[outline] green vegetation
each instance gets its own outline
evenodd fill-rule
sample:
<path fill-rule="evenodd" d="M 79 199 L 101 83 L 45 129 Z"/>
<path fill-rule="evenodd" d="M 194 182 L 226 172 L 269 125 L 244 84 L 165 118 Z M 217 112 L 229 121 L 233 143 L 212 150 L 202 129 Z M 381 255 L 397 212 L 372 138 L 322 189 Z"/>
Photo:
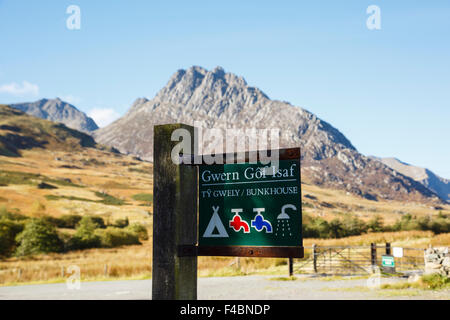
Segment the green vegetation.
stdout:
<path fill-rule="evenodd" d="M 56 184 L 61 186 L 82 187 L 82 186 L 73 183 L 68 179 L 54 179 L 38 174 L 24 172 L 8 171 L 2 170 L 0 173 L 0 185 L 6 186 L 9 185 L 35 185 L 39 188 L 42 188 L 43 185 L 49 186 L 49 184 Z M 51 187 L 55 188 L 54 186 Z"/>
<path fill-rule="evenodd" d="M 148 169 L 136 168 L 131 167 L 127 169 L 129 170 L 127 171 L 131 172 L 135 172 L 145 174 L 151 174 L 149 175 L 153 174 L 153 172 L 151 168 Z"/>
<path fill-rule="evenodd" d="M 38 184 L 37 180 L 39 180 L 41 176 L 37 174 L 23 172 L 7 171 L 2 170 L 1 172 L 0 170 L 0 184 L 5 185 L 16 184 L 14 185 L 33 184 Z"/>
<path fill-rule="evenodd" d="M 81 219 L 79 223 L 75 233 L 72 238 L 69 238 L 66 246 L 67 250 L 79 250 L 83 249 L 96 248 L 100 247 L 101 242 L 99 236 L 95 234 L 95 230 L 100 226 L 90 217 L 85 216 Z"/>
<path fill-rule="evenodd" d="M 125 245 L 129 245 L 140 244 L 138 235 L 127 229 L 122 229 L 114 227 L 109 227 L 105 229 L 97 229 L 94 234 L 99 237 L 101 246 L 102 247 L 110 248 Z"/>
<path fill-rule="evenodd" d="M 124 228 L 128 226 L 129 226 L 129 221 L 127 216 L 125 219 L 119 219 L 115 221 L 112 225 L 113 227 L 120 228 Z"/>
<path fill-rule="evenodd" d="M 0 220 L 5 219 L 17 221 L 25 220 L 29 218 L 21 214 L 8 211 L 4 205 L 3 205 L 1 206 L 0 207 Z"/>
<path fill-rule="evenodd" d="M 381 285 L 381 289 L 392 289 L 396 290 L 409 289 L 435 290 L 446 289 L 450 289 L 450 278 L 439 274 L 431 274 L 429 275 L 423 275 L 418 281 L 410 282 L 402 282 L 390 284 L 385 284 Z"/>
<path fill-rule="evenodd" d="M 19 233 L 23 231 L 24 226 L 23 223 L 3 218 L 0 218 L 0 256 L 10 256 L 14 251 L 16 247 L 16 237 Z"/>
<path fill-rule="evenodd" d="M 147 193 L 140 193 L 132 196 L 133 199 L 137 201 L 143 202 L 147 205 L 149 206 L 152 204 L 153 200 L 153 194 Z"/>
<path fill-rule="evenodd" d="M 25 226 L 24 230 L 15 238 L 18 245 L 16 252 L 16 256 L 23 256 L 27 255 L 62 251 L 63 247 L 63 242 L 58 236 L 56 229 L 50 224 L 41 219 L 31 219 Z"/>
<path fill-rule="evenodd" d="M 321 218 L 314 218 L 306 214 L 303 214 L 303 237 L 308 238 L 340 238 L 349 236 L 358 235 L 367 232 L 368 228 L 366 224 L 363 221 L 356 217 L 351 217 L 350 215 L 346 215 L 343 219 L 336 218 L 329 222 Z"/>
<path fill-rule="evenodd" d="M 108 194 L 101 192 L 95 192 L 95 195 L 98 197 L 102 198 L 104 200 L 97 201 L 99 202 L 108 205 L 124 205 L 126 204 L 125 201 L 114 197 Z"/>
<path fill-rule="evenodd" d="M 96 202 L 98 201 L 94 200 L 83 198 L 73 196 L 55 195 L 45 195 L 44 197 L 48 200 L 52 201 L 53 200 L 60 200 L 62 199 L 76 201 L 92 202 Z"/>
<path fill-rule="evenodd" d="M 129 224 L 128 218 L 116 220 L 112 225 L 106 225 L 102 217 L 92 216 L 67 215 L 56 218 L 57 217 L 44 216 L 40 218 L 30 218 L 17 213 L 9 212 L 3 205 L 0 209 L 0 257 L 8 257 L 13 255 L 22 256 L 53 252 L 65 252 L 73 250 L 80 250 L 92 248 L 109 248 L 126 245 L 141 244 L 139 240 L 148 240 L 148 233 L 146 228 L 139 223 Z M 71 235 L 63 232 L 58 232 L 57 228 L 69 228 L 76 229 L 75 233 Z"/>
<path fill-rule="evenodd" d="M 403 231 L 414 230 L 431 231 L 436 234 L 445 233 L 450 232 L 450 218 L 440 212 L 437 217 L 433 219 L 429 216 L 418 218 L 414 217 L 409 214 L 404 215 L 400 220 L 396 222 L 392 228 L 392 231 Z"/>
<path fill-rule="evenodd" d="M 137 223 L 134 223 L 126 227 L 126 230 L 133 233 L 137 235 L 139 240 L 148 240 L 149 238 L 147 229 L 141 224 Z"/>
<path fill-rule="evenodd" d="M 91 158 L 87 159 L 82 159 L 81 162 L 84 166 L 102 166 L 106 165 L 106 163 L 102 161 L 99 161 L 95 158 Z"/>
<path fill-rule="evenodd" d="M 95 192 L 95 196 L 102 198 L 102 200 L 94 200 L 83 198 L 73 196 L 55 195 L 45 195 L 46 200 L 60 200 L 62 199 L 74 201 L 78 201 L 91 202 L 100 203 L 108 205 L 125 205 L 126 203 L 125 201 L 114 197 L 108 194 L 100 192 Z"/>
<path fill-rule="evenodd" d="M 370 232 L 412 231 L 410 230 L 431 231 L 436 234 L 450 232 L 450 218 L 440 213 L 436 218 L 431 218 L 430 216 L 418 218 L 414 217 L 409 214 L 403 215 L 393 226 L 385 226 L 382 218 L 376 214 L 370 221 L 366 223 L 360 219 L 347 214 L 342 218 L 336 218 L 330 221 L 317 217 L 313 217 L 303 212 L 303 225 L 302 230 L 304 238 L 341 238 L 351 236 L 359 235 Z"/>
<path fill-rule="evenodd" d="M 58 228 L 62 228 L 75 229 L 82 217 L 78 215 L 65 215 L 58 218 L 54 217 L 48 216 L 43 217 L 42 219 L 51 224 L 55 227 Z"/>
<path fill-rule="evenodd" d="M 299 279 L 294 276 L 291 276 L 287 277 L 274 277 L 269 279 L 269 280 L 276 281 L 295 281 Z"/>

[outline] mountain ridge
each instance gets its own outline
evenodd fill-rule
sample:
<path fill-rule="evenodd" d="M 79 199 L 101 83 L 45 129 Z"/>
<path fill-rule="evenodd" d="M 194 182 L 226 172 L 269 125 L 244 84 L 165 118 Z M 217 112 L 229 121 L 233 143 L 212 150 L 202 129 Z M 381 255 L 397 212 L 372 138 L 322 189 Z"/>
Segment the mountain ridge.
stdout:
<path fill-rule="evenodd" d="M 382 158 L 371 156 L 375 159 L 383 163 L 402 174 L 411 178 L 420 183 L 440 196 L 444 200 L 448 203 L 450 203 L 450 180 L 441 177 L 436 174 L 430 170 L 426 168 L 418 167 L 402 161 L 394 157 Z"/>
<path fill-rule="evenodd" d="M 17 109 L 35 117 L 65 124 L 67 127 L 87 133 L 90 133 L 99 128 L 95 121 L 84 113 L 71 104 L 61 100 L 60 98 L 50 99 L 43 98 L 34 102 L 29 102 L 9 104 L 10 107 Z"/>
<path fill-rule="evenodd" d="M 172 75 L 166 85 L 156 95 L 153 99 L 142 98 L 136 99 L 132 106 L 125 115 L 109 125 L 94 132 L 94 137 L 101 143 L 115 147 L 122 152 L 136 155 L 147 160 L 152 160 L 153 146 L 153 125 L 180 122 L 193 125 L 194 120 L 202 122 L 204 128 L 217 128 L 223 130 L 230 128 L 280 128 L 280 147 L 301 147 L 302 175 L 304 180 L 316 185 L 342 189 L 369 199 L 398 199 L 412 201 L 441 201 L 437 195 L 418 182 L 395 171 L 382 163 L 373 160 L 359 153 L 349 140 L 335 127 L 303 108 L 276 100 L 271 100 L 262 90 L 248 85 L 244 78 L 224 71 L 220 66 L 210 71 L 201 67 L 195 66 L 185 70 L 179 70 Z"/>

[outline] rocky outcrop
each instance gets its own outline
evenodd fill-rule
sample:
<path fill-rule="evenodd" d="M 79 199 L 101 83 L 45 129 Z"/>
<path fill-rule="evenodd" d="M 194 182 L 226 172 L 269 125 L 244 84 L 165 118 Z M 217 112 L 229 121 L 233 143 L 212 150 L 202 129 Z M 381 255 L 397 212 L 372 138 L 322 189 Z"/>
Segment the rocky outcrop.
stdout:
<path fill-rule="evenodd" d="M 420 201 L 440 201 L 435 194 L 419 183 L 395 171 L 383 164 L 360 154 L 352 144 L 340 131 L 310 112 L 300 107 L 284 102 L 272 100 L 258 88 L 249 86 L 243 78 L 231 73 L 226 73 L 220 66 L 210 71 L 200 67 L 193 67 L 186 70 L 179 70 L 170 79 L 166 86 L 152 99 L 141 98 L 136 100 L 125 116 L 106 127 L 97 130 L 94 135 L 99 142 L 112 146 L 125 153 L 129 153 L 151 161 L 153 157 L 153 125 L 179 122 L 193 125 L 195 121 L 201 121 L 203 127 L 220 129 L 233 128 L 253 128 L 262 129 L 279 128 L 280 147 L 301 147 L 302 179 L 317 185 L 342 189 L 372 200 L 381 199 L 390 199 Z"/>
<path fill-rule="evenodd" d="M 450 256 L 448 247 L 438 247 L 436 248 L 429 248 L 425 251 L 424 255 L 425 263 L 425 274 L 432 274 L 436 273 L 445 276 L 450 277 Z"/>
<path fill-rule="evenodd" d="M 94 120 L 78 109 L 74 106 L 57 98 L 55 99 L 42 99 L 35 102 L 11 104 L 9 106 L 22 111 L 28 114 L 39 118 L 62 123 L 68 127 L 74 129 L 87 133 L 89 133 L 99 128 L 98 127 Z"/>

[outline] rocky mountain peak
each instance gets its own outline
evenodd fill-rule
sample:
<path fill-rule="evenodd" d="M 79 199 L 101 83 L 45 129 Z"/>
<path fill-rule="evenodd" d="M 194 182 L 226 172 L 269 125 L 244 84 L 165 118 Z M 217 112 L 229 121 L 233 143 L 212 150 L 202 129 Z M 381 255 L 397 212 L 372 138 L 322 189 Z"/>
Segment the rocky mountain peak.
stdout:
<path fill-rule="evenodd" d="M 220 116 L 230 106 L 235 107 L 229 112 L 234 113 L 240 110 L 247 104 L 255 103 L 260 99 L 269 99 L 266 95 L 258 89 L 248 86 L 244 78 L 231 73 L 226 73 L 222 67 L 217 67 L 210 71 L 198 66 L 194 66 L 186 70 L 178 70 L 170 79 L 166 86 L 160 90 L 155 99 L 163 102 L 188 108 L 195 110 L 202 110 L 206 113 L 216 116 Z"/>
<path fill-rule="evenodd" d="M 126 115 L 108 126 L 100 129 L 94 133 L 98 142 L 115 147 L 125 153 L 133 154 L 148 160 L 153 160 L 153 126 L 158 124 L 181 123 L 193 125 L 194 121 L 201 122 L 203 128 L 215 128 L 223 130 L 230 128 L 240 128 L 280 129 L 279 138 L 280 147 L 301 147 L 302 177 L 314 184 L 341 189 L 371 199 L 377 199 L 422 200 L 426 198 L 438 199 L 436 194 L 410 178 L 396 173 L 390 168 L 359 153 L 349 140 L 336 128 L 303 108 L 279 101 L 272 100 L 259 89 L 248 85 L 245 79 L 218 67 L 210 71 L 197 65 L 185 70 L 181 69 L 174 73 L 167 83 L 153 99 L 137 99 Z"/>
<path fill-rule="evenodd" d="M 78 109 L 74 106 L 58 98 L 52 99 L 43 99 L 33 102 L 20 103 L 9 105 L 14 108 L 22 111 L 30 115 L 40 118 L 62 123 L 70 128 L 89 133 L 99 128 L 98 127 L 94 120 Z"/>

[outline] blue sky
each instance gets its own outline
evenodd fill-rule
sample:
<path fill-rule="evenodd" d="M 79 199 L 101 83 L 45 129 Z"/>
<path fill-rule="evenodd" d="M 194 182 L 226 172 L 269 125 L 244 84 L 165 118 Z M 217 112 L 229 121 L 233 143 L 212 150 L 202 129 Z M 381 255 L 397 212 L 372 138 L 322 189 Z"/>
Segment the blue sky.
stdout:
<path fill-rule="evenodd" d="M 273 99 L 283 100 L 308 109 L 343 132 L 359 151 L 366 155 L 393 156 L 412 164 L 429 168 L 439 175 L 450 179 L 450 40 L 450 1 L 357 0 L 351 1 L 94 1 L 20 1 L 0 0 L 0 102 L 5 103 L 32 101 L 45 97 L 61 97 L 94 117 L 99 123 L 106 123 L 124 113 L 138 96 L 152 98 L 176 70 L 196 65 L 211 69 L 218 65 L 245 78 L 249 84 L 260 88 Z M 81 12 L 81 30 L 69 30 L 66 26 L 67 6 L 79 5 Z M 369 30 L 366 26 L 368 5 L 378 5 L 381 13 L 381 30 Z"/>

